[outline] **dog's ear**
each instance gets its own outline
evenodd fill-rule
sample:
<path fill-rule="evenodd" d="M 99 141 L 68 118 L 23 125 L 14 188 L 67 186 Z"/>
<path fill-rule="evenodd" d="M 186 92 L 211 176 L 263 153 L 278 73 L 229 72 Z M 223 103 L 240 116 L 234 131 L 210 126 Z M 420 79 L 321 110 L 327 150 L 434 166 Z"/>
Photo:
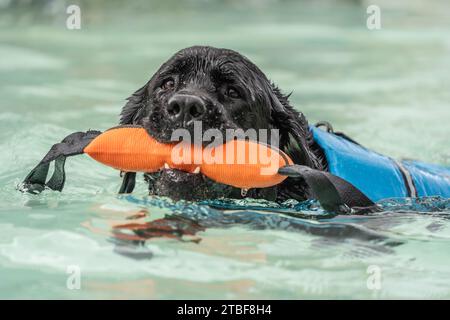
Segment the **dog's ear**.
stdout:
<path fill-rule="evenodd" d="M 144 112 L 144 108 L 148 99 L 148 88 L 150 81 L 143 86 L 139 89 L 129 97 L 126 99 L 127 101 L 120 114 L 120 125 L 129 124 L 136 124 L 142 117 L 142 113 Z"/>
<path fill-rule="evenodd" d="M 270 94 L 269 98 L 271 101 L 271 116 L 274 126 L 280 130 L 280 148 L 292 158 L 295 163 L 302 164 L 317 169 L 321 169 L 322 165 L 319 157 L 314 153 L 310 147 L 314 143 L 312 135 L 309 129 L 308 123 L 305 117 L 302 113 L 295 110 L 290 104 L 288 99 L 290 95 L 284 95 L 275 84 L 271 83 Z"/>

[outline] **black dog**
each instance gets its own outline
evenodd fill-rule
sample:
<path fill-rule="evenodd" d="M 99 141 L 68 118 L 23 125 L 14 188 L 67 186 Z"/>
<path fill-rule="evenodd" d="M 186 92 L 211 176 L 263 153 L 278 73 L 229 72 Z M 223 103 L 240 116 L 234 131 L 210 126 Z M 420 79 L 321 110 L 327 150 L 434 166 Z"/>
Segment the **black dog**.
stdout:
<path fill-rule="evenodd" d="M 232 50 L 209 47 L 195 46 L 179 51 L 159 68 L 147 84 L 134 93 L 128 100 L 121 113 L 121 124 L 138 124 L 144 126 L 152 136 L 161 142 L 169 142 L 173 131 L 181 127 L 193 132 L 193 120 L 201 121 L 203 131 L 212 128 L 219 129 L 225 135 L 225 129 L 269 129 L 276 128 L 280 130 L 280 148 L 284 151 L 297 163 L 304 164 L 312 168 L 322 170 L 324 166 L 320 151 L 314 144 L 305 117 L 290 105 L 288 99 L 264 74 L 259 68 L 242 55 Z M 241 190 L 214 182 L 200 174 L 193 174 L 173 169 L 168 169 L 158 173 L 146 175 L 151 194 L 167 196 L 176 199 L 196 200 L 223 196 L 236 198 L 241 196 Z M 304 184 L 285 183 L 276 187 L 264 189 L 250 190 L 248 195 L 255 198 L 264 198 L 272 200 L 282 200 L 288 198 L 303 200 L 308 196 Z"/>
<path fill-rule="evenodd" d="M 242 190 L 212 181 L 200 173 L 190 173 L 170 168 L 166 168 L 156 173 L 148 173 L 144 175 L 149 185 L 149 192 L 153 195 L 167 196 L 173 199 L 198 200 L 226 197 L 231 198 L 253 197 L 276 201 L 291 199 L 302 201 L 311 198 L 318 199 L 326 210 L 340 212 L 348 212 L 350 207 L 370 207 L 374 204 L 363 194 L 351 184 L 327 172 L 327 163 L 323 151 L 315 142 L 304 115 L 293 108 L 288 99 L 264 74 L 259 68 L 242 55 L 232 50 L 201 46 L 196 46 L 181 50 L 163 64 L 148 82 L 131 96 L 122 110 L 120 124 L 125 125 L 133 124 L 143 126 L 151 136 L 163 143 L 171 142 L 173 132 L 178 129 L 185 129 L 194 137 L 195 121 L 201 122 L 203 132 L 209 129 L 216 129 L 225 137 L 228 129 L 241 130 L 277 129 L 279 134 L 278 147 L 288 155 L 296 165 L 281 168 L 279 173 L 290 177 L 282 183 L 270 188 Z M 65 180 L 64 164 L 66 157 L 82 153 L 85 146 L 101 132 L 95 131 L 74 133 L 52 148 L 40 163 L 24 180 L 23 189 L 34 193 L 42 191 L 45 187 L 61 191 Z M 134 189 L 136 174 L 130 172 L 125 174 L 120 193 L 129 193 Z M 55 160 L 55 174 L 46 182 L 49 163 Z"/>
<path fill-rule="evenodd" d="M 326 163 L 321 150 L 314 142 L 305 117 L 291 106 L 287 95 L 283 94 L 265 75 L 257 66 L 240 54 L 232 50 L 201 46 L 195 46 L 179 51 L 160 67 L 147 84 L 134 93 L 128 100 L 122 111 L 120 124 L 136 124 L 144 126 L 151 136 L 162 142 L 170 142 L 172 131 L 182 127 L 193 133 L 193 120 L 202 121 L 204 131 L 211 128 L 218 129 L 223 132 L 227 129 L 279 129 L 280 141 L 280 148 L 293 159 L 295 163 L 320 171 L 326 170 Z M 241 190 L 214 182 L 201 174 L 188 173 L 174 169 L 167 169 L 158 173 L 146 174 L 146 179 L 149 183 L 150 194 L 168 196 L 174 199 L 201 200 L 220 197 L 241 198 Z M 292 177 L 276 187 L 250 190 L 247 196 L 279 201 L 289 199 L 304 200 L 312 196 L 311 183 L 306 183 L 304 175 L 288 172 Z M 134 174 L 128 173 L 120 192 L 128 192 L 134 185 Z M 351 200 L 350 205 L 368 205 L 364 198 L 363 204 Z"/>

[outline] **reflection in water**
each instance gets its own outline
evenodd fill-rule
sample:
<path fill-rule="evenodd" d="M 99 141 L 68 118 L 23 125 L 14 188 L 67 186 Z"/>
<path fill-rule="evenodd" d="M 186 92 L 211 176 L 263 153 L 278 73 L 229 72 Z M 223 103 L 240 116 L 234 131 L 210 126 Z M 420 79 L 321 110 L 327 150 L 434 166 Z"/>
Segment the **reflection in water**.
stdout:
<path fill-rule="evenodd" d="M 196 236 L 197 232 L 206 230 L 195 221 L 185 217 L 174 215 L 166 215 L 165 217 L 148 221 L 152 218 L 150 213 L 146 209 L 142 209 L 136 212 L 127 212 L 126 222 L 122 220 L 110 220 L 118 217 L 116 213 L 121 213 L 121 210 L 114 211 L 112 208 L 103 208 L 100 206 L 95 209 L 107 222 L 109 231 L 104 228 L 94 226 L 92 222 L 87 221 L 82 223 L 83 226 L 95 233 L 110 236 L 110 241 L 115 244 L 114 252 L 135 259 L 144 259 L 151 258 L 152 254 L 145 246 L 145 241 L 157 238 L 163 238 L 174 239 L 183 242 L 199 243 L 202 239 Z"/>
<path fill-rule="evenodd" d="M 206 230 L 194 221 L 180 216 L 167 216 L 167 217 L 149 222 L 139 223 L 140 222 L 115 225 L 112 231 L 114 238 L 125 241 L 131 241 L 137 243 L 154 238 L 167 238 L 176 239 L 182 241 L 189 241 L 197 243 L 200 241 L 200 238 L 195 238 L 186 240 L 184 236 L 194 236 L 197 232 Z"/>
<path fill-rule="evenodd" d="M 400 243 L 370 229 L 353 223 L 364 217 L 352 216 L 338 216 L 333 219 L 326 213 L 320 210 L 301 213 L 297 211 L 311 205 L 310 202 L 294 205 L 290 202 L 284 206 L 270 203 L 266 201 L 256 202 L 252 199 L 246 200 L 217 200 L 208 202 L 211 206 L 181 201 L 177 202 L 157 197 L 150 197 L 142 199 L 129 195 L 125 199 L 131 202 L 145 204 L 150 207 L 155 206 L 169 208 L 173 213 L 154 220 L 147 221 L 152 216 L 143 209 L 127 217 L 128 222 L 112 222 L 111 240 L 115 245 L 115 252 L 136 259 L 144 259 L 151 258 L 152 254 L 145 246 L 145 241 L 157 238 L 166 238 L 186 242 L 199 243 L 202 239 L 196 235 L 207 228 L 227 228 L 235 226 L 242 226 L 255 230 L 267 229 L 284 230 L 292 232 L 305 232 L 312 235 L 332 239 L 336 241 L 354 238 L 359 240 L 377 242 L 394 247 Z M 246 205 L 245 201 L 253 203 Z"/>
<path fill-rule="evenodd" d="M 399 217 L 397 212 L 407 211 L 426 212 L 437 214 L 450 206 L 450 200 L 435 197 L 414 199 L 388 199 L 379 204 L 388 211 L 361 216 L 341 216 L 331 215 L 318 208 L 314 202 L 308 201 L 301 203 L 294 203 L 290 201 L 284 204 L 277 204 L 262 200 L 256 201 L 251 199 L 237 200 L 230 199 L 206 201 L 200 204 L 181 201 L 177 202 L 157 197 L 147 197 L 142 200 L 128 194 L 127 201 L 153 206 L 168 208 L 174 213 L 152 221 L 145 221 L 150 215 L 144 210 L 139 211 L 126 218 L 134 222 L 116 223 L 112 226 L 112 241 L 116 244 L 115 252 L 136 259 L 151 258 L 151 253 L 144 247 L 145 241 L 157 238 L 167 238 L 187 242 L 199 243 L 202 239 L 195 234 L 208 228 L 227 228 L 240 225 L 255 230 L 267 229 L 284 230 L 294 232 L 305 232 L 310 235 L 319 236 L 324 238 L 320 243 L 343 241 L 351 238 L 378 243 L 392 247 L 403 243 L 385 236 L 382 232 L 375 231 L 394 226 L 405 219 L 412 219 L 411 215 L 403 215 Z M 442 230 L 442 225 L 437 221 L 426 227 L 431 231 Z M 386 247 L 380 251 L 391 252 Z M 387 214 L 391 219 L 383 219 Z M 444 212 L 443 217 L 449 216 Z"/>

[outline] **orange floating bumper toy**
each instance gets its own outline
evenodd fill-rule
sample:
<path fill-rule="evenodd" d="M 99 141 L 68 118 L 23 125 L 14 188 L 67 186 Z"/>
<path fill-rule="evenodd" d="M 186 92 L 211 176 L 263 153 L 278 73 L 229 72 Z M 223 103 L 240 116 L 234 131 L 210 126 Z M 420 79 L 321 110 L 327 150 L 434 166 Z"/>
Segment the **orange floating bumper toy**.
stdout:
<path fill-rule="evenodd" d="M 54 190 L 62 190 L 65 178 L 64 169 L 65 157 L 78 154 L 85 153 L 99 162 L 106 165 L 125 172 L 155 172 L 169 168 L 176 169 L 192 173 L 200 173 L 217 182 L 244 189 L 269 187 L 280 183 L 287 177 L 277 173 L 280 167 L 293 164 L 292 160 L 283 152 L 273 147 L 252 141 L 240 140 L 231 140 L 222 145 L 201 147 L 184 142 L 161 143 L 152 138 L 143 127 L 133 126 L 121 126 L 109 129 L 102 133 L 98 131 L 79 132 L 69 135 L 60 144 L 55 144 L 49 152 L 34 170 L 25 178 L 24 185 L 40 192 L 38 185 L 46 186 Z M 55 172 L 48 182 L 45 182 L 49 163 L 55 159 Z"/>
<path fill-rule="evenodd" d="M 189 172 L 199 172 L 217 182 L 240 188 L 261 188 L 273 186 L 283 181 L 287 177 L 277 174 L 278 169 L 283 166 L 293 164 L 291 159 L 281 151 L 271 147 L 251 141 L 237 140 L 232 140 L 220 146 L 203 148 L 184 143 L 163 144 L 150 137 L 143 127 L 117 127 L 108 130 L 98 136 L 84 148 L 84 152 L 99 162 L 125 172 L 155 172 L 168 167 Z"/>

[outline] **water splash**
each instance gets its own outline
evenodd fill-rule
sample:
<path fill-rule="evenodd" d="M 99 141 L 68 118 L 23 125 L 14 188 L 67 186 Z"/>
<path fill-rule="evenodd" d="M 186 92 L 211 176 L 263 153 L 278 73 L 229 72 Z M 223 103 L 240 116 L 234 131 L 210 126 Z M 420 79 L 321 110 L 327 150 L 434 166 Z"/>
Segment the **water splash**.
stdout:
<path fill-rule="evenodd" d="M 442 213 L 442 215 L 450 215 L 450 199 L 437 196 L 432 197 L 406 198 L 399 198 L 385 199 L 377 203 L 386 211 L 397 212 L 420 213 Z"/>

